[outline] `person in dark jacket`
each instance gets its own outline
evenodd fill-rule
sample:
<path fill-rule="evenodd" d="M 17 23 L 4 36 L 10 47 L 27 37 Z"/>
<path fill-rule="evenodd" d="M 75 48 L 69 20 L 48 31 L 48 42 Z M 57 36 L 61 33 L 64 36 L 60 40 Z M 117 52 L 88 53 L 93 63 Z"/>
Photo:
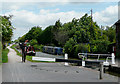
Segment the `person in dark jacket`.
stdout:
<path fill-rule="evenodd" d="M 19 43 L 19 45 L 22 51 L 22 62 L 25 62 L 26 58 L 27 47 L 26 43 L 27 45 L 28 40 L 27 40 L 23 43 Z"/>

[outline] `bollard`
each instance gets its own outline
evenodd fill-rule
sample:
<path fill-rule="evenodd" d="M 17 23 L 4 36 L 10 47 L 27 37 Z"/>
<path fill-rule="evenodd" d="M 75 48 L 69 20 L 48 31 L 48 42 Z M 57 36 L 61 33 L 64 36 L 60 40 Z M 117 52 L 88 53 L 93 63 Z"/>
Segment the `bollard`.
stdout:
<path fill-rule="evenodd" d="M 103 63 L 101 61 L 100 66 L 100 71 L 99 78 L 102 79 L 103 79 Z"/>
<path fill-rule="evenodd" d="M 68 54 L 66 52 L 65 57 L 65 59 L 68 59 Z M 66 61 L 64 65 L 67 66 L 69 65 Z"/>
<path fill-rule="evenodd" d="M 85 64 L 85 56 L 82 56 L 82 65 L 84 68 Z"/>
<path fill-rule="evenodd" d="M 115 64 L 115 56 L 113 52 L 112 55 L 112 64 Z"/>
<path fill-rule="evenodd" d="M 82 60 L 82 65 L 84 68 L 85 64 L 85 61 Z"/>

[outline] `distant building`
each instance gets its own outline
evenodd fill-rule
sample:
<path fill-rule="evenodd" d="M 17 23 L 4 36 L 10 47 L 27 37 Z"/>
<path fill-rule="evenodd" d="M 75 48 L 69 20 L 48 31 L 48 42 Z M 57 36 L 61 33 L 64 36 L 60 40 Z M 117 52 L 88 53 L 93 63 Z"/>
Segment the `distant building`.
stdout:
<path fill-rule="evenodd" d="M 114 24 L 116 28 L 116 52 L 117 56 L 120 56 L 120 19 Z"/>

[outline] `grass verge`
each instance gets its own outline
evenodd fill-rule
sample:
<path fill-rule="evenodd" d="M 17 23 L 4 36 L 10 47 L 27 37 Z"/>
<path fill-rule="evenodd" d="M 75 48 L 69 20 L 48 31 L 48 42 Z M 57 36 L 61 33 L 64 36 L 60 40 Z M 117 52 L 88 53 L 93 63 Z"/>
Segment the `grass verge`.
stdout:
<path fill-rule="evenodd" d="M 16 54 L 22 57 L 21 53 L 14 47 L 18 46 L 14 44 L 14 46 L 13 44 L 10 48 L 14 49 L 14 50 L 18 53 Z"/>
<path fill-rule="evenodd" d="M 7 48 L 5 49 L 3 49 L 2 52 L 2 63 L 7 63 L 8 61 L 8 57 L 9 49 Z"/>
<path fill-rule="evenodd" d="M 28 56 L 27 54 L 26 59 L 27 60 L 31 62 L 39 62 L 50 63 L 54 63 L 56 62 L 48 61 L 38 61 L 32 60 L 32 57 L 34 56 Z M 18 55 L 22 57 L 21 53 L 14 47 L 18 46 L 14 44 L 14 45 L 11 46 L 11 48 L 15 50 L 17 52 L 17 56 Z"/>

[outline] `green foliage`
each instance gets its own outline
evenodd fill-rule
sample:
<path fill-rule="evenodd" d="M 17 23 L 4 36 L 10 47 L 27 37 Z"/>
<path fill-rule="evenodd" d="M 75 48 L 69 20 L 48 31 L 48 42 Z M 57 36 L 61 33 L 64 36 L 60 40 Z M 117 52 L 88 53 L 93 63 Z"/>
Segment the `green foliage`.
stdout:
<path fill-rule="evenodd" d="M 37 26 L 38 27 L 32 27 L 30 31 L 26 34 L 25 39 L 27 40 L 38 39 L 36 38 L 40 35 L 38 34 L 42 32 L 41 27 Z"/>
<path fill-rule="evenodd" d="M 19 41 L 25 41 L 26 39 L 31 40 L 31 43 L 36 49 L 41 50 L 43 46 L 43 45 L 47 45 L 54 46 L 62 47 L 64 48 L 64 52 L 69 54 L 70 57 L 79 57 L 76 55 L 80 52 L 100 53 L 108 53 L 108 48 L 109 44 L 111 44 L 115 42 L 115 28 L 111 27 L 101 28 L 97 25 L 97 23 L 92 20 L 91 21 L 91 16 L 88 16 L 88 14 L 86 14 L 79 19 L 77 19 L 73 18 L 71 22 L 65 23 L 63 24 L 59 21 L 61 20 L 56 21 L 54 25 L 49 26 L 43 30 L 42 31 L 40 27 L 35 27 L 31 28 L 31 30 L 26 34 L 20 38 L 19 37 Z"/>
<path fill-rule="evenodd" d="M 74 46 L 75 48 L 75 55 L 77 55 L 79 53 L 83 53 L 90 52 L 90 45 L 88 44 L 78 44 Z"/>
<path fill-rule="evenodd" d="M 43 50 L 44 45 L 40 45 L 39 49 L 40 47 L 40 51 L 44 51 Z"/>
<path fill-rule="evenodd" d="M 91 51 L 95 53 L 108 53 L 108 47 L 110 43 L 109 41 L 105 40 L 94 40 L 91 45 Z"/>
<path fill-rule="evenodd" d="M 72 38 L 70 38 L 66 43 L 64 47 L 65 51 L 64 52 L 69 54 L 70 57 L 72 57 L 74 53 L 74 46 L 75 46 L 77 42 Z"/>
<path fill-rule="evenodd" d="M 111 42 L 115 42 L 116 38 L 116 32 L 114 27 L 106 27 L 105 33 L 108 38 L 109 41 Z"/>
<path fill-rule="evenodd" d="M 78 58 L 78 53 L 84 53 L 88 51 L 88 48 L 86 44 L 78 44 L 74 46 L 75 48 L 74 52 L 74 56 L 77 56 Z"/>
<path fill-rule="evenodd" d="M 54 39 L 59 43 L 56 45 L 63 47 L 65 44 L 67 40 L 68 42 L 69 37 L 68 34 L 69 33 L 61 28 L 57 31 L 59 32 L 53 32 L 54 36 Z"/>
<path fill-rule="evenodd" d="M 14 49 L 17 53 L 17 55 L 22 56 L 22 54 L 16 49 L 17 45 L 15 44 L 13 44 L 10 48 Z"/>
<path fill-rule="evenodd" d="M 0 16 L 0 27 L 2 28 L 2 32 L 0 29 L 0 37 L 3 37 L 2 38 L 3 49 L 5 49 L 5 43 L 11 40 L 12 34 L 13 36 L 13 32 L 14 26 L 13 28 L 12 24 L 10 20 L 12 18 L 11 14 L 10 16 Z M 2 35 L 3 36 L 1 36 L 1 35 Z"/>
<path fill-rule="evenodd" d="M 19 42 L 25 42 L 25 38 L 26 34 L 24 35 L 23 36 L 18 38 Z"/>
<path fill-rule="evenodd" d="M 18 43 L 19 43 L 19 40 L 16 40 L 13 42 Z"/>
<path fill-rule="evenodd" d="M 2 63 L 4 63 L 8 62 L 8 57 L 9 49 L 5 48 L 7 49 L 3 49 L 2 52 Z"/>
<path fill-rule="evenodd" d="M 70 38 L 69 41 L 67 41 L 64 47 L 65 51 L 65 53 L 69 53 L 69 56 L 72 57 L 78 58 L 78 53 L 83 53 L 90 52 L 90 45 L 89 44 L 85 44 L 81 43 L 82 44 L 77 44 L 77 42 L 72 38 Z"/>
<path fill-rule="evenodd" d="M 40 33 L 37 39 L 38 43 L 41 44 L 47 44 L 47 45 L 52 43 L 53 37 L 52 31 L 51 31 L 53 27 L 54 26 L 50 26 L 48 27 L 43 31 L 41 32 L 43 33 Z"/>
<path fill-rule="evenodd" d="M 32 39 L 30 42 L 31 47 L 32 46 L 38 44 L 38 43 L 36 39 Z"/>
<path fill-rule="evenodd" d="M 42 51 L 43 49 L 43 47 L 44 45 L 43 45 L 36 44 L 32 46 L 34 47 L 36 51 L 39 50 L 37 51 Z"/>
<path fill-rule="evenodd" d="M 25 40 L 29 40 L 29 41 L 33 39 L 37 39 L 39 35 L 42 31 L 41 27 L 37 26 L 33 27 L 32 27 L 30 31 L 18 39 L 20 42 L 25 42 Z"/>

